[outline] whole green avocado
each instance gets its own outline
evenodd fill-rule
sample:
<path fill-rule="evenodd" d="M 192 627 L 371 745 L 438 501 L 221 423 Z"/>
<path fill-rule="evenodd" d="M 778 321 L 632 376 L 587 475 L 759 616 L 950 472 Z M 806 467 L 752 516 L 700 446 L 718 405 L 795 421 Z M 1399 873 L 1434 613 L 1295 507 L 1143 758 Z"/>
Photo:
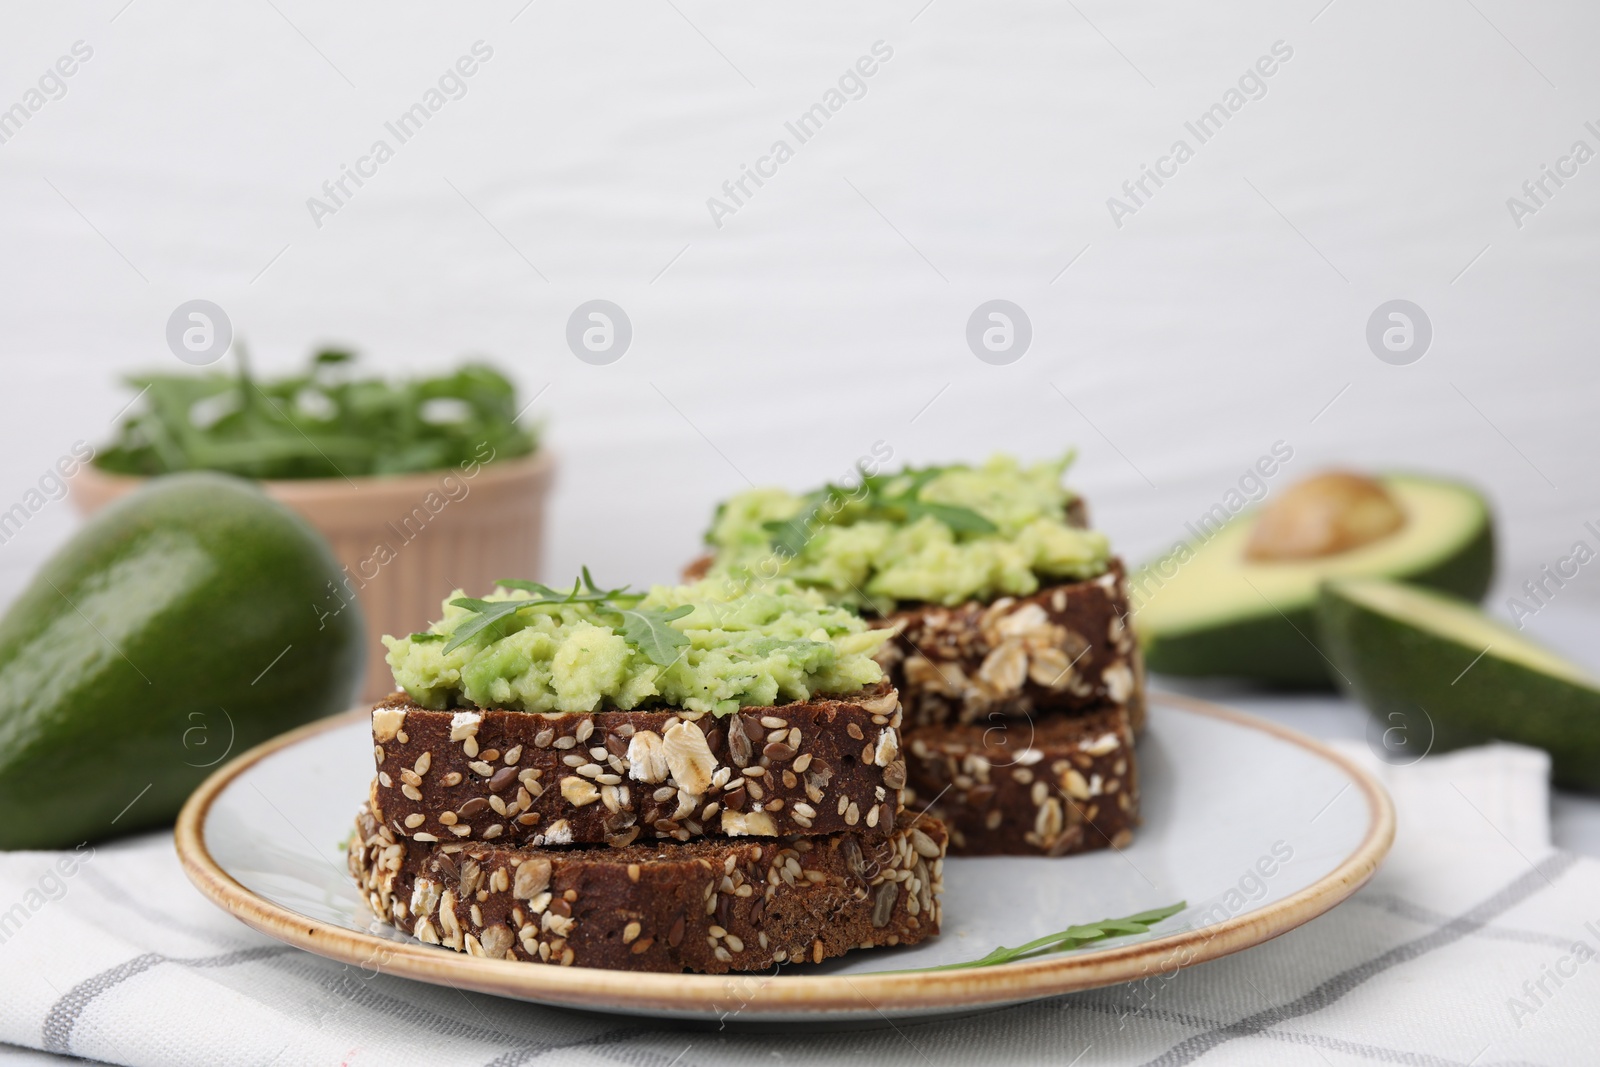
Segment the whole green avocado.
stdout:
<path fill-rule="evenodd" d="M 287 729 L 348 707 L 357 692 L 364 655 L 364 624 L 355 606 L 332 616 L 317 610 L 342 574 L 326 543 L 301 519 L 240 478 L 210 473 L 186 473 L 159 478 L 100 513 L 48 562 L 0 620 L 0 849 L 55 848 L 170 823 L 186 797 L 221 760 Z"/>

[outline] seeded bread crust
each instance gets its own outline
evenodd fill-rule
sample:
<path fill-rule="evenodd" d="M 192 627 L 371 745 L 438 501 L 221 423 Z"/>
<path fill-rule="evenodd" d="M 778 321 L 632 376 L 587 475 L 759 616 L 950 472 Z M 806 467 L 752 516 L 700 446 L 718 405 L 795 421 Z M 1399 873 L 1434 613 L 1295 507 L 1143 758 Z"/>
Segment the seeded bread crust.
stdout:
<path fill-rule="evenodd" d="M 396 833 L 422 841 L 490 840 L 506 845 L 610 844 L 617 847 L 653 840 L 687 841 L 702 836 L 781 836 L 854 830 L 865 836 L 883 836 L 893 831 L 906 776 L 899 741 L 900 710 L 896 692 L 885 682 L 851 696 L 745 710 L 732 716 L 687 718 L 673 709 L 550 715 L 498 710 L 427 711 L 399 692 L 378 703 L 371 716 L 377 774 L 368 801 L 373 813 Z"/>
<path fill-rule="evenodd" d="M 1145 712 L 1144 674 L 1141 656 L 1131 627 L 1125 573 L 1121 561 L 1113 558 L 1105 576 L 1046 587 L 1027 597 L 1001 597 L 988 604 L 974 601 L 955 606 L 916 605 L 872 621 L 873 626 L 901 628 L 877 657 L 901 694 L 907 727 L 978 722 L 993 716 L 1030 716 L 1041 713 L 1078 713 L 1109 705 L 1125 709 L 1136 731 L 1142 729 Z"/>
<path fill-rule="evenodd" d="M 1139 822 L 1139 795 L 1132 728 L 1123 709 L 1109 708 L 1083 714 L 989 724 L 924 727 L 906 731 L 909 786 L 906 803 L 909 811 L 925 809 L 948 824 L 953 855 L 1035 855 L 1062 856 L 1109 847 L 1127 847 Z"/>
<path fill-rule="evenodd" d="M 914 944 L 939 933 L 942 864 L 947 838 L 943 825 L 928 817 L 882 838 L 852 832 L 754 842 L 713 839 L 614 848 L 514 849 L 481 842 L 422 843 L 397 836 L 363 807 L 348 854 L 349 868 L 375 915 L 423 941 L 480 956 L 563 965 L 641 971 L 721 973 L 764 969 L 781 962 L 817 962 L 855 948 Z"/>

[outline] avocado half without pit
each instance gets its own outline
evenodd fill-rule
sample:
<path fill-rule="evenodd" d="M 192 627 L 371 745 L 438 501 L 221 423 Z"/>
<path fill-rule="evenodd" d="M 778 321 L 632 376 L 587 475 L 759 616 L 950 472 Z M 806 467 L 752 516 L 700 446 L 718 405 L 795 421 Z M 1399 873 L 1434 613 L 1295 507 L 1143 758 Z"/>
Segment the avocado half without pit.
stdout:
<path fill-rule="evenodd" d="M 1198 537 L 1140 568 L 1129 580 L 1137 628 L 1149 669 L 1171 675 L 1236 677 L 1291 687 L 1329 687 L 1337 677 L 1321 644 L 1316 613 L 1319 586 L 1329 579 L 1361 577 L 1386 578 L 1438 589 L 1477 602 L 1489 588 L 1495 562 L 1492 513 L 1480 492 L 1457 482 L 1410 474 L 1363 475 L 1337 471 L 1319 474 L 1286 489 L 1272 504 L 1217 525 L 1201 524 Z"/>
<path fill-rule="evenodd" d="M 1479 610 L 1474 604 L 1441 593 L 1390 581 L 1369 578 L 1330 580 L 1321 590 L 1319 609 L 1322 644 L 1343 680 L 1381 723 L 1402 725 L 1408 756 L 1502 739 L 1542 748 L 1551 754 L 1553 783 L 1568 788 L 1600 792 L 1600 679 Z"/>

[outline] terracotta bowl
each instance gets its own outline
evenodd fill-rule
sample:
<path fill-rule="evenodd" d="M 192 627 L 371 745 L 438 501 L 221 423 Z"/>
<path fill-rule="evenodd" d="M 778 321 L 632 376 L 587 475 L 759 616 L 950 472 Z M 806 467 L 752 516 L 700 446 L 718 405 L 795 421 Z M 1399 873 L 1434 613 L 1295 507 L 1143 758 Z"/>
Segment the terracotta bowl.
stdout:
<path fill-rule="evenodd" d="M 438 616 L 441 600 L 457 587 L 479 596 L 498 578 L 539 576 L 546 498 L 553 483 L 555 462 L 544 448 L 530 456 L 478 466 L 473 474 L 454 468 L 409 475 L 270 481 L 259 483 L 268 494 L 301 515 L 327 539 L 345 571 L 345 589 L 330 589 L 326 602 L 314 609 L 336 614 L 354 595 L 366 615 L 369 647 L 363 698 L 376 699 L 394 688 L 379 635 L 416 632 Z M 71 479 L 72 499 L 85 517 L 144 484 L 146 478 L 109 474 L 87 464 Z"/>

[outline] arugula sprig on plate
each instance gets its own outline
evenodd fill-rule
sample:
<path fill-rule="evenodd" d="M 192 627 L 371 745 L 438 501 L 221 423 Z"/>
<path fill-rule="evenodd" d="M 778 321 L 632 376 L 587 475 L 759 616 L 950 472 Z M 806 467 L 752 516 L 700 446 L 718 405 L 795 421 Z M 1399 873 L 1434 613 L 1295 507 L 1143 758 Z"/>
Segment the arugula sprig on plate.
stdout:
<path fill-rule="evenodd" d="M 992 966 L 1036 957 L 1048 953 L 1072 950 L 1093 942 L 1110 938 L 1148 933 L 1151 927 L 1183 910 L 1188 905 L 1181 901 L 1175 904 L 1143 912 L 1120 919 L 1106 919 L 1098 922 L 1073 926 L 1015 947 L 998 947 L 980 959 L 931 967 L 914 969 L 918 972 L 944 971 Z"/>
<path fill-rule="evenodd" d="M 934 466 L 889 474 L 869 475 L 860 470 L 861 486 L 851 488 L 828 484 L 804 497 L 801 511 L 792 519 L 766 522 L 763 526 L 770 536 L 772 546 L 789 556 L 798 555 L 812 536 L 815 527 L 833 523 L 849 509 L 855 521 L 872 520 L 912 523 L 930 516 L 959 534 L 984 534 L 997 532 L 997 527 L 979 512 L 963 506 L 923 501 L 920 497 L 923 488 L 934 479 L 955 468 Z"/>
<path fill-rule="evenodd" d="M 588 604 L 599 614 L 617 619 L 623 636 L 657 666 L 668 667 L 689 643 L 689 638 L 668 623 L 693 612 L 689 604 L 670 609 L 645 609 L 637 606 L 647 594 L 629 591 L 627 586 L 604 590 L 595 583 L 587 567 L 583 567 L 571 590 L 563 592 L 541 583 L 517 579 L 503 579 L 496 582 L 498 587 L 531 593 L 530 598 L 495 601 L 464 597 L 451 600 L 452 605 L 474 612 L 474 616 L 460 624 L 453 632 L 443 651 L 447 653 L 483 634 L 490 642 L 504 636 L 513 617 L 528 607 Z"/>

